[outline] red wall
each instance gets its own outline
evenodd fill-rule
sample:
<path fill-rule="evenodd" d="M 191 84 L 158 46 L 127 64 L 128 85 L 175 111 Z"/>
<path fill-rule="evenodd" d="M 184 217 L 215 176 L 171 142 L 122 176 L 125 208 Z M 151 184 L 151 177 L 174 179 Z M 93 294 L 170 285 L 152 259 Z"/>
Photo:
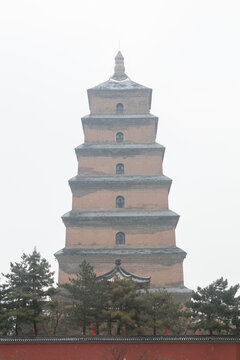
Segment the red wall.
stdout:
<path fill-rule="evenodd" d="M 115 360 L 117 355 L 121 354 L 126 360 L 240 360 L 239 356 L 240 352 L 240 344 L 222 343 L 171 343 L 173 344 L 159 343 L 154 344 L 140 343 L 115 344 L 107 343 L 73 343 L 69 344 L 63 343 L 53 344 L 14 344 L 0 344 L 0 360 L 76 360 Z"/>

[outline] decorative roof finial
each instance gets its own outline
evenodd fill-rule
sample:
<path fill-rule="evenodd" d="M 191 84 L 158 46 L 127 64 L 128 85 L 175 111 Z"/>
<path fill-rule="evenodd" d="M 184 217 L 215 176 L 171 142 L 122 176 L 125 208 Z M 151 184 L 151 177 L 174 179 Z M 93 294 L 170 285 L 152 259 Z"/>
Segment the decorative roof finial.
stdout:
<path fill-rule="evenodd" d="M 125 73 L 124 58 L 120 50 L 119 50 L 115 58 L 115 61 L 114 74 L 112 78 L 116 80 L 123 80 L 127 78 L 127 75 Z"/>
<path fill-rule="evenodd" d="M 121 264 L 121 259 L 116 259 L 115 262 L 116 266 L 120 266 Z"/>

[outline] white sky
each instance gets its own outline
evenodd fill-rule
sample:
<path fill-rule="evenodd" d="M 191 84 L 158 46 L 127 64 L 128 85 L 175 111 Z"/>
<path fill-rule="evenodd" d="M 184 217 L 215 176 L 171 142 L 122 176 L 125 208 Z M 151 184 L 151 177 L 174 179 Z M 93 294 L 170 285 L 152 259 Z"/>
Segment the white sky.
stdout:
<path fill-rule="evenodd" d="M 113 72 L 114 60 L 120 39 L 122 53 L 125 58 L 126 73 L 135 81 L 153 88 L 152 113 L 159 116 L 158 141 L 165 146 L 164 173 L 174 180 L 170 194 L 170 208 L 181 215 L 177 230 L 177 245 L 188 253 L 184 263 L 185 285 L 194 289 L 198 286 L 205 286 L 222 276 L 228 279 L 231 285 L 239 282 L 239 256 L 240 156 L 240 106 L 240 1 L 192 0 L 150 0 L 146 1 L 82 0 L 0 0 L 0 111 L 1 121 L 0 144 L 1 160 L 0 217 L 1 221 L 0 232 L 1 245 L 0 260 L 0 272 L 8 273 L 10 261 L 19 261 L 23 252 L 30 253 L 35 245 L 57 272 L 57 263 L 52 254 L 65 246 L 65 229 L 60 217 L 71 208 L 71 193 L 67 181 L 77 173 L 77 163 L 73 149 L 83 141 L 80 117 L 89 113 L 86 89 L 107 80 Z"/>

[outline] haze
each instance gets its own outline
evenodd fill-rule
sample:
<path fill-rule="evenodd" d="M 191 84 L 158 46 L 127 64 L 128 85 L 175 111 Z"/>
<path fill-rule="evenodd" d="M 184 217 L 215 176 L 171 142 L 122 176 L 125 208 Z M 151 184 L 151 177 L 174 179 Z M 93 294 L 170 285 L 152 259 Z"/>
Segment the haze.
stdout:
<path fill-rule="evenodd" d="M 151 112 L 159 117 L 157 141 L 166 147 L 164 163 L 164 173 L 173 179 L 170 195 L 170 209 L 182 215 L 176 230 L 177 245 L 188 253 L 184 263 L 185 286 L 194 289 L 199 285 L 204 286 L 222 276 L 232 284 L 239 283 L 239 246 L 240 160 L 240 112 L 239 108 L 240 90 L 240 5 L 238 1 L 159 1 L 114 0 L 63 1 L 49 0 L 35 1 L 0 1 L 0 100 L 1 130 L 0 134 L 1 168 L 0 204 L 1 272 L 8 273 L 10 261 L 19 261 L 23 252 L 30 253 L 35 245 L 57 273 L 57 263 L 52 254 L 65 246 L 65 229 L 60 216 L 71 209 L 71 194 L 67 180 L 77 174 L 77 163 L 73 148 L 84 141 L 80 118 L 89 113 L 86 90 L 108 79 L 113 74 L 114 58 L 120 46 L 125 59 L 126 72 L 131 79 L 153 89 L 152 107 Z"/>

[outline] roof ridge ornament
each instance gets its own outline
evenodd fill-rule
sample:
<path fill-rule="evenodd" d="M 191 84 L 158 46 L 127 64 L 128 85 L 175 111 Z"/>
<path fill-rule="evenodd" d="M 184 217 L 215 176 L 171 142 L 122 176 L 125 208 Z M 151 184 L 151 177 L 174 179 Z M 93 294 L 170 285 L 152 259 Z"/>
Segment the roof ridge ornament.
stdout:
<path fill-rule="evenodd" d="M 119 50 L 115 58 L 114 76 L 113 74 L 112 79 L 119 81 L 120 81 L 124 80 L 128 78 L 126 74 L 125 73 L 124 58 L 120 50 Z"/>
<path fill-rule="evenodd" d="M 116 266 L 120 266 L 121 264 L 121 258 L 120 260 L 119 258 L 115 260 L 115 264 Z"/>

